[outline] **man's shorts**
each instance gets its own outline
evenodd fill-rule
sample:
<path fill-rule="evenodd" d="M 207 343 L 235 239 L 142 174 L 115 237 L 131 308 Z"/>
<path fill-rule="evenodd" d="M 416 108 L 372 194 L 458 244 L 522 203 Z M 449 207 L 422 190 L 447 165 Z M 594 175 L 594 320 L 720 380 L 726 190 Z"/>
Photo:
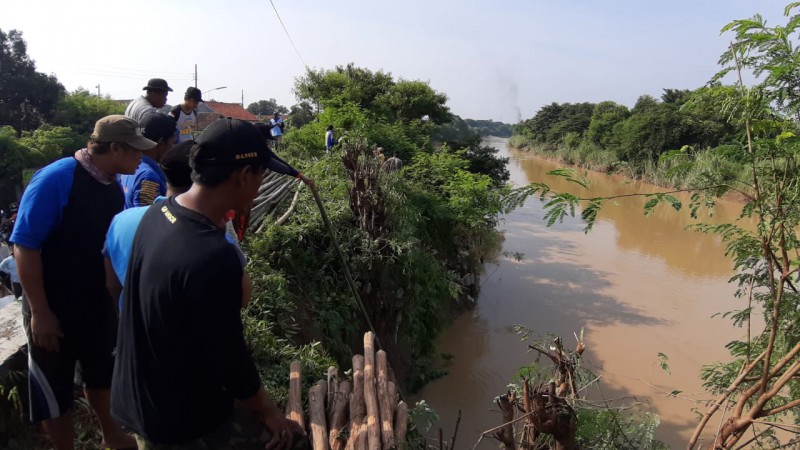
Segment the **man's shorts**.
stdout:
<path fill-rule="evenodd" d="M 58 352 L 52 352 L 32 343 L 29 313 L 23 307 L 23 322 L 28 341 L 28 352 L 30 411 L 31 421 L 37 422 L 58 417 L 66 413 L 71 407 L 73 402 L 76 373 L 85 387 L 91 389 L 110 389 L 114 360 L 114 350 L 116 339 L 116 318 L 112 304 L 109 300 L 110 308 L 100 308 L 104 311 L 94 311 L 91 317 L 86 317 L 81 324 L 60 323 L 64 336 L 59 341 L 60 348 Z"/>

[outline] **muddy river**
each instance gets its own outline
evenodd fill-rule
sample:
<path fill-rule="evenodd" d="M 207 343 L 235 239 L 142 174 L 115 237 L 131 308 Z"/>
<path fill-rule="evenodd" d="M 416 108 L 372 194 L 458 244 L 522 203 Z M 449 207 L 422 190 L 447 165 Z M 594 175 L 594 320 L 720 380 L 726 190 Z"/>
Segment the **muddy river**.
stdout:
<path fill-rule="evenodd" d="M 661 421 L 657 437 L 675 448 L 684 448 L 697 422 L 693 408 L 705 409 L 695 401 L 712 398 L 702 390 L 699 372 L 702 364 L 728 357 L 723 345 L 745 333 L 743 329 L 733 328 L 727 319 L 712 316 L 718 312 L 741 308 L 744 301 L 733 298 L 734 287 L 726 282 L 732 274 L 731 263 L 724 255 L 724 246 L 719 238 L 684 229 L 694 221 L 685 210 L 680 213 L 663 204 L 651 216 L 643 216 L 643 198 L 620 199 L 617 206 L 605 206 L 593 231 L 584 235 L 581 219 L 570 219 L 549 228 L 544 224 L 542 202 L 532 197 L 524 206 L 505 216 L 499 227 L 504 236 L 502 255 L 486 264 L 476 308 L 458 318 L 438 341 L 438 351 L 453 356 L 448 375 L 427 385 L 416 397 L 425 399 L 439 413 L 446 438 L 451 436 L 459 408 L 463 412 L 456 447 L 471 449 L 480 433 L 501 423 L 492 399 L 503 392 L 520 368 L 531 363 L 536 355 L 526 353 L 526 346 L 511 328 L 519 323 L 540 335 L 554 333 L 563 336 L 568 347 L 574 349 L 573 333 L 585 328 L 585 363 L 601 380 L 600 388 L 592 388 L 588 395 L 595 399 L 634 398 L 642 402 L 643 409 L 659 414 Z M 508 148 L 506 139 L 489 139 L 488 143 L 510 158 L 511 181 L 517 186 L 536 181 L 548 182 L 555 191 L 567 191 L 584 196 L 606 196 L 658 190 L 654 186 L 591 172 L 585 175 L 591 181 L 590 192 L 547 174 L 557 164 Z M 740 203 L 719 201 L 712 217 L 701 212 L 701 220 L 716 223 L 736 220 L 741 209 Z M 667 354 L 670 375 L 660 368 L 658 353 Z M 485 439 L 479 448 L 496 449 L 495 441 Z M 678 399 L 667 394 L 674 390 L 682 391 Z M 509 252 L 524 254 L 518 261 Z"/>

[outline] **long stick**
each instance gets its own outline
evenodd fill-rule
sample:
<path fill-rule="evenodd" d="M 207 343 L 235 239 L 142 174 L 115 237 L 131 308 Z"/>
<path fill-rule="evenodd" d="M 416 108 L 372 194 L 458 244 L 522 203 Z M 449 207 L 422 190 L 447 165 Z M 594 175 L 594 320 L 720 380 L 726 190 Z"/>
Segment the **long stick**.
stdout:
<path fill-rule="evenodd" d="M 316 186 L 312 186 L 311 191 L 327 229 L 335 249 L 340 259 L 345 277 L 352 293 L 363 314 L 369 328 L 374 335 L 374 338 L 379 348 L 383 348 L 379 340 L 376 332 L 368 313 L 361 300 L 360 296 L 350 273 L 349 266 L 336 237 L 325 208 L 318 193 Z"/>

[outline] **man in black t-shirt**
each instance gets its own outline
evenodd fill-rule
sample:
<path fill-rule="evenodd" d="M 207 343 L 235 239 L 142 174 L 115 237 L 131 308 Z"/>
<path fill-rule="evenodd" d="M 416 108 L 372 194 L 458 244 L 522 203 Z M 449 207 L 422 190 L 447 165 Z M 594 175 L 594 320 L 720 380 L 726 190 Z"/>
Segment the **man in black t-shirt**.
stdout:
<path fill-rule="evenodd" d="M 219 448 L 222 441 L 232 448 L 263 448 L 267 441 L 255 442 L 229 439 L 235 418 L 234 398 L 256 414 L 271 437 L 269 448 L 285 448 L 304 433 L 297 423 L 290 420 L 272 403 L 263 387 L 245 342 L 240 314 L 243 268 L 236 249 L 224 239 L 226 212 L 246 208 L 255 197 L 267 168 L 274 163 L 266 142 L 254 124 L 233 119 L 220 119 L 207 127 L 191 151 L 192 177 L 194 183 L 188 192 L 156 203 L 145 212 L 135 236 L 123 290 L 123 308 L 120 318 L 112 400 L 112 416 L 136 435 L 139 448 Z M 312 186 L 312 181 L 297 173 L 297 177 Z"/>

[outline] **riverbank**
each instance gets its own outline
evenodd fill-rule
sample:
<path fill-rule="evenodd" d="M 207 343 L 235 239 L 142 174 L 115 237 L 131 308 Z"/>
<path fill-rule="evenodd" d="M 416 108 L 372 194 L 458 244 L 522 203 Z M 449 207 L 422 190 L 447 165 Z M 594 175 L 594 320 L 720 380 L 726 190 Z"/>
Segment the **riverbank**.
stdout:
<path fill-rule="evenodd" d="M 724 345 L 742 332 L 713 314 L 744 306 L 734 296 L 735 287 L 727 283 L 733 273 L 730 261 L 724 255 L 724 245 L 714 236 L 688 231 L 684 226 L 699 222 L 684 212 L 678 213 L 666 206 L 658 207 L 650 217 L 641 214 L 645 200 L 629 198 L 603 209 L 592 232 L 584 235 L 581 219 L 568 217 L 564 222 L 547 228 L 542 219 L 544 211 L 539 198 L 531 198 L 520 208 L 502 217 L 500 228 L 504 235 L 502 250 L 496 261 L 488 261 L 481 279 L 482 289 L 475 309 L 460 316 L 436 343 L 438 352 L 453 355 L 448 375 L 427 385 L 414 399 L 424 399 L 439 413 L 445 436 L 451 435 L 460 408 L 462 417 L 458 439 L 471 448 L 478 434 L 501 423 L 500 415 L 489 412 L 495 396 L 502 394 L 519 369 L 531 365 L 533 358 L 512 328 L 515 323 L 532 328 L 537 335 L 559 334 L 572 346 L 572 333 L 585 329 L 586 343 L 585 363 L 602 379 L 602 390 L 592 389 L 589 395 L 594 400 L 617 398 L 638 399 L 642 410 L 659 414 L 662 423 L 655 436 L 675 448 L 684 447 L 696 423 L 693 407 L 702 409 L 703 401 L 713 398 L 703 390 L 699 374 L 702 364 L 729 359 Z M 511 180 L 517 187 L 533 182 L 544 182 L 560 192 L 578 193 L 583 188 L 546 174 L 560 165 L 505 146 L 506 140 L 494 140 L 490 143 L 501 149 L 501 155 L 510 157 Z M 662 188 L 621 176 L 588 172 L 592 196 L 658 191 Z M 701 213 L 701 220 L 715 224 L 733 220 L 741 213 L 741 204 L 720 200 L 712 218 Z M 659 367 L 659 352 L 668 356 L 669 374 Z M 483 442 L 479 449 L 495 448 L 493 443 Z M 522 253 L 522 260 L 516 260 L 512 254 Z M 669 396 L 671 391 L 682 391 L 678 396 Z"/>
<path fill-rule="evenodd" d="M 534 145 L 526 142 L 519 136 L 509 138 L 509 146 L 519 151 L 533 154 L 538 157 L 565 165 L 603 174 L 623 176 L 632 181 L 640 181 L 664 188 L 673 189 L 689 189 L 712 185 L 716 182 L 735 183 L 740 188 L 747 186 L 748 169 L 726 157 L 724 153 L 729 149 L 717 150 L 708 149 L 686 154 L 673 160 L 654 162 L 650 161 L 634 164 L 618 160 L 614 151 L 590 145 L 581 145 L 574 147 L 559 145 Z M 747 192 L 730 190 L 724 194 L 723 199 L 743 203 L 747 201 Z M 718 180 L 713 180 L 708 177 L 711 168 L 716 169 Z M 676 169 L 677 164 L 690 162 L 685 169 Z"/>

